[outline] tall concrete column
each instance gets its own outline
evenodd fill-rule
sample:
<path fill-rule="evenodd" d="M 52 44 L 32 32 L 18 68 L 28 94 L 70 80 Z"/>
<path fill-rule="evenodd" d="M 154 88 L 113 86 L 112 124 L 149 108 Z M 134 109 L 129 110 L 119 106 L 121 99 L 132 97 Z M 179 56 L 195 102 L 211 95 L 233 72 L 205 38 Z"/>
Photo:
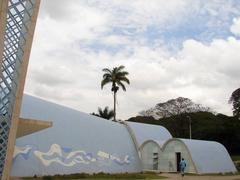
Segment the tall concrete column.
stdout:
<path fill-rule="evenodd" d="M 0 66 L 2 63 L 2 58 L 4 46 L 4 34 L 6 27 L 7 10 L 8 8 L 8 0 L 0 0 L 0 58 L 1 56 L 0 61 Z M 0 78 L 2 78 L 2 68 L 1 66 L 0 73 Z"/>
<path fill-rule="evenodd" d="M 8 0 L 8 4 L 7 19 L 5 15 L 1 21 L 5 21 L 6 26 L 3 33 L 4 39 L 3 51 L 1 61 L 1 66 L 3 73 L 0 83 L 0 131 L 1 135 L 0 144 L 0 152 L 2 155 L 2 159 L 0 160 L 4 166 L 3 165 L 2 173 L 0 170 L 0 176 L 2 180 L 9 180 L 10 175 L 15 144 L 20 112 L 25 81 L 29 59 L 35 27 L 40 3 L 40 0 Z M 4 6 L 7 0 L 1 0 L 1 4 Z"/>

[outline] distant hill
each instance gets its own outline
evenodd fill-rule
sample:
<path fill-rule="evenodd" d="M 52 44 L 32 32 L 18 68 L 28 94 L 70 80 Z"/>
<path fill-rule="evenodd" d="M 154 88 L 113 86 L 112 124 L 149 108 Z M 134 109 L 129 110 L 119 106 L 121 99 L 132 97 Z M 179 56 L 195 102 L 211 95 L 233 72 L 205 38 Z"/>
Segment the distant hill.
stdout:
<path fill-rule="evenodd" d="M 188 115 L 191 119 L 192 129 L 192 138 L 195 139 L 207 140 L 216 141 L 222 143 L 228 150 L 232 154 L 240 154 L 240 120 L 234 117 L 231 117 L 221 114 L 216 115 L 212 113 L 208 112 L 197 112 L 195 113 L 188 113 L 177 115 L 156 120 L 152 117 L 148 117 L 140 116 L 130 118 L 128 121 L 138 122 L 143 123 L 159 125 L 166 127 L 174 137 L 181 138 L 189 138 L 189 121 Z"/>
<path fill-rule="evenodd" d="M 139 112 L 140 116 L 155 117 L 153 118 L 158 119 L 168 117 L 185 113 L 202 112 L 214 112 L 208 107 L 206 107 L 200 104 L 195 103 L 190 99 L 182 97 L 179 97 L 175 99 L 171 99 L 167 101 L 162 103 L 158 103 L 156 106 L 147 110 L 142 110 L 144 111 Z"/>

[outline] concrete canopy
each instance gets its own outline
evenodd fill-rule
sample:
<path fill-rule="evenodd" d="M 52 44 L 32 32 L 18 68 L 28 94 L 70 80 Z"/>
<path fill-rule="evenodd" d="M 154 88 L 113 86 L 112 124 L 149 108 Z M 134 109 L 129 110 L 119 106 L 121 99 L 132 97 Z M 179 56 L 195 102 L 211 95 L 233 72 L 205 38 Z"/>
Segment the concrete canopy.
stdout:
<path fill-rule="evenodd" d="M 18 138 L 34 133 L 50 127 L 52 127 L 52 122 L 44 121 L 37 120 L 27 119 L 20 118 L 19 121 L 19 123 L 17 131 L 17 135 L 16 137 Z"/>

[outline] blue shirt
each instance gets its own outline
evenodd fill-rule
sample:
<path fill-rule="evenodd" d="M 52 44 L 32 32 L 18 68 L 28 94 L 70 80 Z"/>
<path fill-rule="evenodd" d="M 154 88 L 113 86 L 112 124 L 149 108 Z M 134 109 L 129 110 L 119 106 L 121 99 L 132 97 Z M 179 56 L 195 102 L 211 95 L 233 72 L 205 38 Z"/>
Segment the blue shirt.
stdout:
<path fill-rule="evenodd" d="M 186 164 L 184 160 L 181 160 L 179 164 L 180 168 L 183 169 L 186 167 Z"/>

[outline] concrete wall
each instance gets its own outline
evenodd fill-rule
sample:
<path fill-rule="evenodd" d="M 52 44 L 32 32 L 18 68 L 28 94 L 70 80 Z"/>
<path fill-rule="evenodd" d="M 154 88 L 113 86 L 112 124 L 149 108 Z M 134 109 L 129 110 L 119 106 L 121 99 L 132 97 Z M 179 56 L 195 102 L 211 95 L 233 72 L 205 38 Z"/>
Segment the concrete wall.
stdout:
<path fill-rule="evenodd" d="M 58 105 L 51 103 L 29 96 L 24 95 L 21 114 L 21 117 L 26 118 L 53 121 L 53 127 L 34 134 L 17 139 L 12 170 L 12 176 L 25 176 L 42 175 L 67 174 L 83 172 L 90 173 L 103 171 L 112 173 L 123 172 L 138 172 L 142 170 L 141 163 L 138 154 L 131 138 L 127 130 L 124 125 L 103 119 Z"/>
<path fill-rule="evenodd" d="M 236 169 L 229 154 L 226 149 L 223 145 L 219 143 L 214 141 L 210 141 L 187 139 L 178 139 L 178 141 L 181 141 L 187 148 L 192 157 L 192 159 L 195 165 L 197 173 L 199 174 L 212 173 L 219 173 L 236 172 Z M 174 142 L 177 139 L 173 139 Z"/>
<path fill-rule="evenodd" d="M 177 164 L 176 153 L 179 152 L 181 153 L 181 157 L 183 157 L 184 158 L 187 165 L 185 171 L 191 173 L 196 173 L 193 162 L 189 153 L 185 145 L 181 142 L 177 140 L 173 141 L 171 141 L 166 143 L 165 147 L 163 147 L 163 152 L 160 157 L 160 163 L 159 170 L 162 172 L 177 172 Z"/>
<path fill-rule="evenodd" d="M 23 101 L 21 113 L 22 118 L 52 121 L 54 126 L 45 130 L 17 139 L 14 155 L 13 162 L 12 176 L 24 176 L 64 174 L 69 174 L 83 172 L 87 173 L 100 172 L 108 172 L 112 173 L 125 172 L 138 172 L 144 170 L 152 170 L 157 169 L 162 172 L 176 172 L 178 164 L 176 158 L 176 153 L 181 153 L 181 157 L 185 159 L 187 165 L 186 172 L 193 173 L 235 172 L 236 170 L 226 149 L 220 144 L 216 142 L 184 139 L 172 139 L 166 129 L 160 127 L 147 125 L 138 123 L 131 123 L 131 131 L 136 135 L 135 139 L 139 142 L 143 142 L 140 147 L 136 147 L 128 129 L 125 125 L 107 120 L 52 103 L 33 97 L 25 95 Z M 138 150 L 139 150 L 142 161 L 139 158 Z M 169 137 L 171 138 L 165 142 L 161 140 L 165 140 Z M 143 139 L 148 139 L 144 143 Z M 155 139 L 161 139 L 156 142 Z M 157 161 L 158 165 L 154 166 Z"/>
<path fill-rule="evenodd" d="M 159 158 L 162 152 L 158 144 L 153 141 L 149 141 L 145 143 L 144 143 L 141 148 L 140 150 L 141 154 L 141 158 L 144 170 L 158 170 L 159 164 L 161 160 Z"/>

